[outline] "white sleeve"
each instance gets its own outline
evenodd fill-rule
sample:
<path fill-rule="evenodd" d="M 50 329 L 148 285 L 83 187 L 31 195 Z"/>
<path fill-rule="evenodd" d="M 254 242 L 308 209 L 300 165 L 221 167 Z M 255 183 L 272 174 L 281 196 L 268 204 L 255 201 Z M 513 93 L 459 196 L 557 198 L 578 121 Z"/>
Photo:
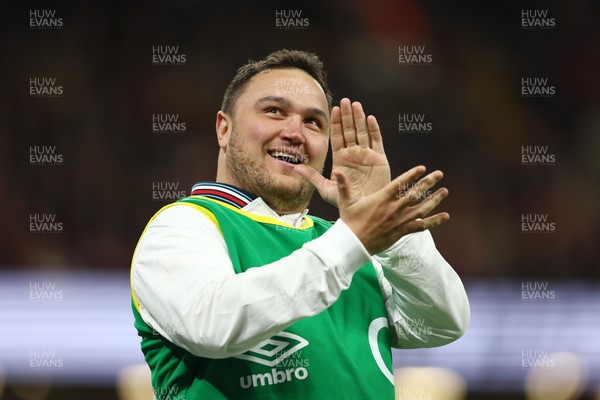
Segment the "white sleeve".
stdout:
<path fill-rule="evenodd" d="M 413 348 L 434 347 L 447 344 L 461 337 L 467 329 L 470 319 L 470 309 L 467 296 L 460 278 L 437 250 L 429 230 L 406 235 L 384 252 L 373 257 L 387 308 L 390 331 L 395 342 L 394 347 L 403 348 Z"/>
<path fill-rule="evenodd" d="M 133 258 L 131 278 L 132 288 L 140 307 L 140 314 L 145 322 L 168 340 L 198 356 L 210 358 L 226 358 L 242 353 L 275 334 L 299 319 L 315 315 L 330 306 L 350 284 L 354 273 L 370 260 L 367 252 L 349 228 L 340 219 L 323 235 L 276 262 L 238 274 L 234 272 L 225 242 L 218 228 L 201 212 L 183 204 L 164 209 L 151 221 L 141 238 Z"/>

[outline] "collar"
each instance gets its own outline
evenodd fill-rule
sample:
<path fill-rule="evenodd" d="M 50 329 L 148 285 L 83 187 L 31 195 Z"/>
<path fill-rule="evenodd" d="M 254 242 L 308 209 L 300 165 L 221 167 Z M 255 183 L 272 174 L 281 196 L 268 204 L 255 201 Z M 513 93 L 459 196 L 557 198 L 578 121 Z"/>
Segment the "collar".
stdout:
<path fill-rule="evenodd" d="M 235 186 L 227 184 L 215 182 L 199 182 L 192 187 L 191 196 L 203 196 L 224 202 L 237 208 L 242 209 L 256 199 L 256 197 Z"/>
<path fill-rule="evenodd" d="M 301 226 L 304 220 L 304 216 L 308 213 L 308 209 L 304 210 L 303 212 L 280 216 L 267 205 L 262 198 L 253 195 L 239 188 L 229 184 L 214 182 L 199 182 L 192 187 L 191 196 L 203 196 L 220 201 L 247 212 L 263 216 L 273 217 L 296 227 Z"/>

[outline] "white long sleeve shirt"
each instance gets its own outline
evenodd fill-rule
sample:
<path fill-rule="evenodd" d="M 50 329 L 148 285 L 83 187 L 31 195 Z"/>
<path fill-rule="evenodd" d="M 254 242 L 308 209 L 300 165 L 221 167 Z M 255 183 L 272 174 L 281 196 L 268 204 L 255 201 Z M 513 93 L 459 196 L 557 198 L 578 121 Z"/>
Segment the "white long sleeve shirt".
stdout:
<path fill-rule="evenodd" d="M 234 272 L 225 241 L 216 225 L 204 214 L 185 203 L 178 203 L 157 214 L 149 223 L 141 237 L 133 256 L 131 276 L 132 289 L 139 304 L 139 312 L 145 322 L 169 341 L 197 356 L 211 358 L 227 358 L 243 353 L 300 319 L 316 315 L 334 303 L 343 291 L 350 286 L 353 274 L 371 260 L 376 270 L 387 311 L 393 347 L 406 348 L 431 347 L 447 344 L 459 338 L 469 325 L 470 311 L 467 297 L 460 278 L 436 249 L 430 233 L 426 231 L 405 236 L 384 252 L 371 257 L 354 234 L 340 218 L 322 237 L 308 242 L 288 256 L 270 264 L 238 274 Z M 257 198 L 241 209 L 256 215 L 276 218 L 295 226 L 301 226 L 306 212 L 281 216 L 272 211 L 261 198 Z"/>

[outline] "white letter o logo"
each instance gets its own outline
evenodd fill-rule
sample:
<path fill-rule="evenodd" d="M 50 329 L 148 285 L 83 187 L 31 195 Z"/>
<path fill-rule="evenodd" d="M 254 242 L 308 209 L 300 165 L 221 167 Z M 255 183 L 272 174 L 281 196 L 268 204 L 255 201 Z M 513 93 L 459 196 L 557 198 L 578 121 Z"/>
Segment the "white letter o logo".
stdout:
<path fill-rule="evenodd" d="M 393 375 L 387 368 L 380 352 L 377 339 L 379 331 L 383 328 L 388 328 L 388 323 L 386 317 L 381 317 L 372 321 L 369 327 L 368 332 L 368 338 L 371 352 L 379 368 L 384 375 L 390 382 L 390 383 L 394 384 L 394 379 Z"/>

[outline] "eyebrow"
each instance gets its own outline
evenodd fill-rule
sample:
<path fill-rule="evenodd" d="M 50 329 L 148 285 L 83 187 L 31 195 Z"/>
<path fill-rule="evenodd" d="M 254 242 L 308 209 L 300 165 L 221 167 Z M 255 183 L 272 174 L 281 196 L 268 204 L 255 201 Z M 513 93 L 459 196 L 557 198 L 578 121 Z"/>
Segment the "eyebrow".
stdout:
<path fill-rule="evenodd" d="M 292 102 L 288 99 L 283 97 L 277 96 L 267 96 L 257 100 L 255 104 L 259 106 L 265 103 L 273 102 L 283 106 L 292 107 Z M 327 122 L 328 120 L 328 115 L 324 111 L 318 108 L 311 107 L 305 110 L 310 113 L 315 114 L 322 118 Z"/>

